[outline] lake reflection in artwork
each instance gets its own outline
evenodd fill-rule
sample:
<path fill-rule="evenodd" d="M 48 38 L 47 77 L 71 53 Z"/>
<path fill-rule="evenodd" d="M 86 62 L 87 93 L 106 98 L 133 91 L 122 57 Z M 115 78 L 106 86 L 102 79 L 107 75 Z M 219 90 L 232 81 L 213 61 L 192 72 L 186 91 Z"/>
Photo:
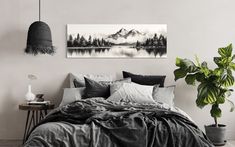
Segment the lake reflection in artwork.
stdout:
<path fill-rule="evenodd" d="M 166 25 L 126 25 L 67 25 L 67 58 L 87 58 L 91 57 L 92 58 L 162 58 L 166 57 L 167 51 L 167 39 L 166 35 L 167 31 Z"/>

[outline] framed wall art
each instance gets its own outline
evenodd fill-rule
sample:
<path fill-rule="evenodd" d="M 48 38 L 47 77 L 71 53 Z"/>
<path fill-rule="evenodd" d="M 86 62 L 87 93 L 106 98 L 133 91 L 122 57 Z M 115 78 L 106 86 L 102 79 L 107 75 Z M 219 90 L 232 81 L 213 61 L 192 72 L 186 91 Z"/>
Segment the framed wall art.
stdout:
<path fill-rule="evenodd" d="M 70 58 L 163 58 L 167 56 L 167 25 L 163 24 L 68 24 L 67 27 L 67 57 Z"/>

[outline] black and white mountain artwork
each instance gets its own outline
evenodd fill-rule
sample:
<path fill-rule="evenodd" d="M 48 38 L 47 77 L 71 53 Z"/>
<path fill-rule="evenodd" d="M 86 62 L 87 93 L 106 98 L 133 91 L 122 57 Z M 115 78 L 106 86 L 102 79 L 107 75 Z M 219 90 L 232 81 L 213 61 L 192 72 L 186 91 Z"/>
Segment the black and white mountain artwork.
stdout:
<path fill-rule="evenodd" d="M 166 57 L 167 49 L 167 29 L 166 25 L 131 25 L 126 25 L 67 25 L 67 57 L 70 58 L 90 57 L 117 58 L 157 58 Z"/>

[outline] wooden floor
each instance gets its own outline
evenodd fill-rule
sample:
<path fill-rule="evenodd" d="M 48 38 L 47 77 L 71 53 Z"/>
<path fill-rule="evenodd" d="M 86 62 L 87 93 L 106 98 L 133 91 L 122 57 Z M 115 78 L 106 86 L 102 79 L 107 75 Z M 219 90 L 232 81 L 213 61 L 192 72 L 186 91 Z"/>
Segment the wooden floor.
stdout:
<path fill-rule="evenodd" d="M 22 147 L 22 140 L 0 140 L 0 147 Z"/>
<path fill-rule="evenodd" d="M 22 147 L 22 140 L 0 140 L 0 147 Z M 222 147 L 235 147 L 235 140 L 229 140 L 226 144 L 225 146 L 219 146 Z"/>
<path fill-rule="evenodd" d="M 228 141 L 225 146 L 219 146 L 222 147 L 235 147 L 235 140 L 228 140 Z"/>

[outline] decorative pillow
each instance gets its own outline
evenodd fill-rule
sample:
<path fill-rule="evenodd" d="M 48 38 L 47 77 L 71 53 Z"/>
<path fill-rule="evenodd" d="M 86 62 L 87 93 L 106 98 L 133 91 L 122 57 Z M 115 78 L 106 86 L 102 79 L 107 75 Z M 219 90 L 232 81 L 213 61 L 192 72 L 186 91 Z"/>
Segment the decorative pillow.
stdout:
<path fill-rule="evenodd" d="M 154 86 L 153 91 L 153 98 L 156 102 L 165 103 L 169 105 L 170 107 L 174 106 L 174 93 L 175 85 L 171 86 L 165 87 L 162 87 Z"/>
<path fill-rule="evenodd" d="M 127 102 L 144 103 L 155 103 L 155 101 L 153 99 L 152 94 L 153 90 L 153 86 L 140 85 L 135 83 L 125 83 L 119 84 L 121 83 L 117 83 L 110 85 L 110 91 L 111 91 L 115 92 L 106 100 L 117 102 Z"/>
<path fill-rule="evenodd" d="M 82 97 L 84 94 L 84 92 L 85 88 L 65 88 L 64 91 L 62 101 L 61 100 L 60 106 L 73 102 L 77 100 L 82 99 Z"/>
<path fill-rule="evenodd" d="M 98 81 L 112 81 L 113 79 L 114 78 L 110 75 L 99 75 L 87 74 L 85 75 L 81 74 L 75 75 L 71 73 L 69 73 L 70 88 L 74 88 L 85 87 L 85 82 L 84 77 L 92 79 Z M 75 82 L 76 80 L 76 84 Z"/>
<path fill-rule="evenodd" d="M 117 83 L 126 83 L 131 82 L 131 79 L 129 78 L 119 80 L 115 81 L 96 81 L 88 78 L 84 78 L 85 80 L 85 84 L 86 86 L 85 91 L 84 98 L 101 97 L 108 98 L 110 95 L 110 84 Z"/>
<path fill-rule="evenodd" d="M 151 86 L 158 84 L 161 86 L 159 87 L 164 87 L 164 83 L 165 79 L 166 76 L 154 75 L 139 75 L 124 71 L 123 72 L 123 78 L 127 78 L 130 77 L 133 83 L 134 82 L 138 84 L 145 85 L 153 85 Z"/>

